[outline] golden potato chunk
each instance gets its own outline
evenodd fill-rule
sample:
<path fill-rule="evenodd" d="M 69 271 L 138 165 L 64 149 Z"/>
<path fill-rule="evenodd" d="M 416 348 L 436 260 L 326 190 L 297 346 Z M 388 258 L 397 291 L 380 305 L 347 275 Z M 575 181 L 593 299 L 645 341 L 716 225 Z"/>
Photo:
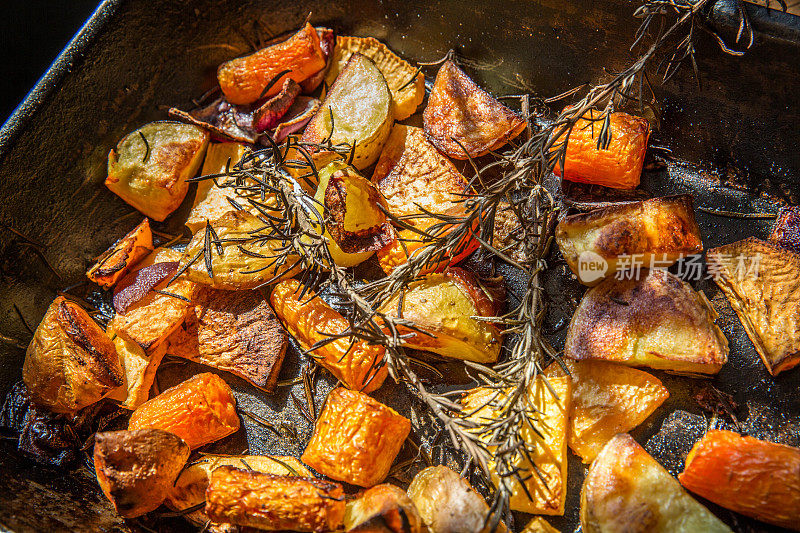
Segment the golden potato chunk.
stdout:
<path fill-rule="evenodd" d="M 153 251 L 152 234 L 148 219 L 144 219 L 142 222 L 101 255 L 87 273 L 87 277 L 93 282 L 106 288 L 110 288 L 141 260 Z"/>
<path fill-rule="evenodd" d="M 117 335 L 110 326 L 107 333 L 115 345 L 122 369 L 123 384 L 108 395 L 109 398 L 120 401 L 122 407 L 129 409 L 135 409 L 149 399 L 149 393 L 153 384 L 157 370 L 166 352 L 167 344 L 162 342 L 150 352 L 146 352 L 138 344 L 123 336 Z"/>
<path fill-rule="evenodd" d="M 557 529 L 548 523 L 544 518 L 540 517 L 534 517 L 526 526 L 522 531 L 522 533 L 560 533 Z"/>
<path fill-rule="evenodd" d="M 398 487 L 390 484 L 381 484 L 370 488 L 357 498 L 348 502 L 344 520 L 345 530 L 349 533 L 422 533 L 424 525 L 420 516 L 414 504 L 404 491 Z"/>
<path fill-rule="evenodd" d="M 154 220 L 162 221 L 181 204 L 189 189 L 186 179 L 194 176 L 199 168 L 209 140 L 209 133 L 198 127 L 171 121 L 160 121 L 145 125 L 123 138 L 108 156 L 108 176 L 105 183 L 108 188 L 130 205 Z"/>

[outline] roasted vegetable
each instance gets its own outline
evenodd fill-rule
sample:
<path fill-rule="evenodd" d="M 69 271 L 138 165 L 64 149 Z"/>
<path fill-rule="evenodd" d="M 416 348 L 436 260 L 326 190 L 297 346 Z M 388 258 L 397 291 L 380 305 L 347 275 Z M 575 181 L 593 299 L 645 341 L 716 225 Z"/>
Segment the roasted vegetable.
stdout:
<path fill-rule="evenodd" d="M 564 360 L 572 382 L 571 405 L 568 439 L 569 447 L 587 463 L 591 462 L 607 442 L 617 434 L 630 431 L 639 425 L 669 397 L 669 392 L 656 377 L 639 370 L 601 361 L 580 361 Z M 544 370 L 547 377 L 566 376 L 559 363 L 553 363 Z"/>
<path fill-rule="evenodd" d="M 151 511 L 160 506 L 172 488 L 174 482 L 190 455 L 190 450 L 186 443 L 177 436 L 169 432 L 158 429 L 143 429 L 134 431 L 114 431 L 95 434 L 94 457 L 94 464 L 98 482 L 105 495 L 113 504 L 119 515 L 128 518 L 136 517 Z"/>
<path fill-rule="evenodd" d="M 585 533 L 731 533 L 728 527 L 682 489 L 679 483 L 628 434 L 619 434 L 609 441 L 591 465 L 582 487 L 580 517 L 582 529 Z"/>
<path fill-rule="evenodd" d="M 235 188 L 229 187 L 218 187 L 215 182 L 227 182 L 225 178 L 208 179 L 197 182 L 197 188 L 192 209 L 185 224 L 194 233 L 204 228 L 206 223 L 217 219 L 228 211 L 234 209 L 228 198 L 233 199 L 245 208 L 250 207 Z M 246 146 L 240 143 L 210 143 L 208 147 L 201 172 L 202 176 L 221 174 L 234 167 L 246 153 Z M 260 201 L 260 194 L 256 199 Z"/>
<path fill-rule="evenodd" d="M 783 247 L 796 253 L 800 254 L 800 207 L 796 206 L 788 206 L 780 209 L 776 220 L 771 232 L 769 240 Z"/>
<path fill-rule="evenodd" d="M 451 158 L 464 160 L 484 155 L 490 151 L 498 149 L 519 135 L 526 127 L 525 121 L 517 114 L 502 104 L 481 88 L 450 60 L 446 60 L 440 68 L 429 97 L 428 104 L 423 113 L 423 124 L 425 133 L 429 141 L 438 149 Z"/>
<path fill-rule="evenodd" d="M 327 369 L 346 386 L 352 389 L 365 392 L 371 392 L 379 388 L 387 375 L 387 369 L 382 364 L 385 349 L 378 345 L 371 345 L 362 340 L 351 342 L 351 338 L 341 338 L 323 345 L 311 351 L 312 347 L 317 343 L 329 339 L 328 335 L 338 335 L 350 328 L 348 320 L 325 303 L 310 290 L 301 298 L 301 288 L 298 281 L 291 279 L 277 284 L 270 295 L 270 302 L 276 314 L 290 334 L 295 338 L 302 349 L 310 352 L 316 362 Z"/>
<path fill-rule="evenodd" d="M 153 250 L 152 234 L 148 219 L 145 218 L 142 222 L 101 255 L 87 273 L 87 277 L 93 282 L 106 288 L 110 288 L 132 268 Z"/>
<path fill-rule="evenodd" d="M 174 433 L 180 437 L 193 449 L 220 439 L 239 430 L 240 422 L 236 412 L 236 402 L 227 383 L 219 377 L 210 373 L 201 373 L 169 389 L 138 407 L 133 413 L 130 419 L 128 429 L 158 428 Z"/>
<path fill-rule="evenodd" d="M 410 421 L 389 407 L 359 392 L 339 387 L 329 393 L 324 407 L 315 425 L 314 432 L 301 458 L 303 462 L 328 477 L 363 487 L 372 487 L 385 479 L 393 462 L 410 431 Z"/>
<path fill-rule="evenodd" d="M 258 291 L 223 291 L 203 288 L 198 294 L 194 306 L 188 314 L 185 323 L 170 337 L 168 352 L 242 377 L 258 387 L 268 391 L 274 390 L 288 342 L 288 337 L 265 297 Z"/>
<path fill-rule="evenodd" d="M 559 531 L 547 522 L 544 518 L 540 517 L 535 517 L 530 521 L 522 531 L 522 533 L 559 533 Z"/>
<path fill-rule="evenodd" d="M 113 389 L 123 384 L 123 378 L 119 358 L 113 343 L 105 333 L 80 306 L 60 296 L 53 301 L 36 330 L 28 347 L 22 371 L 23 379 L 33 402 L 57 413 L 73 413 L 100 400 Z"/>
<path fill-rule="evenodd" d="M 652 199 L 597 209 L 567 217 L 558 224 L 555 231 L 556 240 L 566 261 L 581 283 L 590 286 L 622 269 L 634 270 L 638 267 L 651 268 L 666 268 L 684 256 L 700 253 L 703 249 L 699 228 L 695 221 L 690 194 Z"/>
<path fill-rule="evenodd" d="M 709 250 L 707 260 L 709 272 L 725 294 L 769 372 L 774 375 L 794 367 L 800 363 L 800 255 L 772 243 L 753 238 Z"/>
<path fill-rule="evenodd" d="M 400 58 L 381 42 L 371 37 L 337 36 L 331 64 L 325 78 L 327 85 L 331 86 L 344 68 L 352 55 L 356 53 L 366 56 L 373 61 L 384 77 L 391 93 L 394 104 L 394 118 L 399 121 L 405 119 L 414 114 L 418 106 L 422 103 L 425 93 L 425 80 L 424 75 L 407 62 Z"/>
<path fill-rule="evenodd" d="M 315 479 L 290 476 L 280 476 L 226 466 L 221 466 L 212 472 L 206 495 L 206 512 L 211 520 L 273 531 L 288 530 L 303 532 L 321 532 L 336 531 L 341 527 L 345 510 L 344 492 L 340 484 Z"/>
<path fill-rule="evenodd" d="M 272 96 L 280 92 L 284 80 L 290 78 L 296 82 L 302 82 L 324 68 L 326 64 L 326 58 L 320 46 L 319 36 L 315 28 L 307 23 L 298 32 L 285 41 L 259 50 L 252 54 L 225 62 L 218 68 L 217 77 L 221 88 L 227 100 L 234 104 L 250 104 L 266 97 Z"/>
<path fill-rule="evenodd" d="M 649 136 L 649 124 L 646 119 L 621 112 L 609 113 L 607 120 L 604 113 L 591 108 L 577 121 L 568 134 L 563 176 L 567 180 L 595 184 L 618 189 L 634 189 L 639 185 Z M 598 147 L 598 140 L 603 134 L 609 138 L 607 146 Z M 562 176 L 559 160 L 554 169 L 555 175 Z M 565 142 L 565 137 L 561 136 L 557 142 Z"/>
<path fill-rule="evenodd" d="M 530 386 L 528 393 L 528 417 L 537 421 L 535 425 L 525 424 L 517 430 L 526 447 L 523 459 L 507 466 L 517 470 L 517 474 L 504 481 L 512 490 L 509 503 L 510 509 L 533 514 L 563 515 L 566 496 L 567 474 L 567 444 L 568 418 L 570 413 L 571 383 L 569 377 L 550 377 L 546 383 L 543 377 L 538 377 Z M 468 418 L 480 424 L 480 420 L 497 419 L 497 402 L 502 402 L 508 392 L 481 387 L 469 392 L 462 401 L 463 411 L 468 414 Z M 496 464 L 492 461 L 489 466 L 494 484 L 499 487 L 500 480 Z M 489 444 L 492 436 L 486 433 L 478 435 L 491 452 L 497 447 Z"/>
<path fill-rule="evenodd" d="M 108 397 L 120 401 L 123 408 L 134 409 L 149 399 L 149 393 L 155 379 L 156 372 L 166 352 L 167 344 L 163 342 L 150 352 L 146 352 L 143 348 L 133 341 L 115 332 L 110 326 L 106 332 L 114 343 L 122 369 L 123 385 L 109 393 Z"/>
<path fill-rule="evenodd" d="M 685 282 L 665 270 L 658 269 L 653 271 L 642 270 L 640 279 L 624 280 L 609 278 L 587 292 L 573 315 L 565 342 L 564 357 L 579 360 L 602 360 L 634 366 L 645 366 L 656 369 L 716 374 L 727 361 L 728 340 L 714 322 L 718 316 L 704 295 L 695 291 Z"/>
<path fill-rule="evenodd" d="M 275 142 L 280 144 L 291 134 L 299 131 L 308 124 L 321 107 L 321 101 L 313 97 L 299 96 L 288 110 L 272 133 L 272 137 Z"/>
<path fill-rule="evenodd" d="M 408 261 L 408 258 L 424 253 L 425 249 L 433 244 L 429 242 L 424 242 L 418 232 L 406 229 L 395 232 L 395 238 L 390 244 L 376 253 L 381 268 L 387 275 L 392 273 L 394 269 Z M 433 257 L 430 266 L 424 267 L 420 273 L 437 272 L 456 265 L 466 258 L 479 247 L 479 243 L 470 235 L 461 239 L 453 251 L 448 251 L 439 255 L 443 258 L 437 261 L 437 257 Z"/>
<path fill-rule="evenodd" d="M 424 525 L 420 516 L 414 504 L 402 489 L 390 484 L 382 484 L 370 488 L 356 499 L 348 502 L 344 520 L 345 530 L 349 533 L 422 533 Z"/>
<path fill-rule="evenodd" d="M 684 472 L 679 475 L 679 481 L 687 489 L 723 507 L 768 523 L 800 532 L 800 449 L 740 435 L 729 431 L 709 430 L 694 446 L 687 457 Z"/>
<path fill-rule="evenodd" d="M 154 220 L 162 221 L 181 204 L 188 190 L 186 179 L 195 175 L 203 159 L 209 137 L 207 132 L 195 126 L 169 121 L 160 121 L 145 125 L 123 138 L 108 155 L 108 176 L 105 183 L 108 188 L 130 205 Z"/>

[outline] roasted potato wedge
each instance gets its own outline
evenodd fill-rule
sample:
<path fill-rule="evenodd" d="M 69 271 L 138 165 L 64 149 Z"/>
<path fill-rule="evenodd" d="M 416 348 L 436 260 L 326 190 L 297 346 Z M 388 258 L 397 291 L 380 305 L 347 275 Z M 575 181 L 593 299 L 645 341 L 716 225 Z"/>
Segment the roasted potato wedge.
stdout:
<path fill-rule="evenodd" d="M 632 269 L 637 266 L 647 268 L 655 267 L 666 268 L 682 257 L 699 253 L 703 250 L 699 229 L 695 219 L 690 194 L 669 197 L 657 198 L 610 207 L 601 208 L 567 217 L 558 224 L 555 231 L 556 240 L 566 261 L 581 283 L 591 286 L 623 269 Z"/>
<path fill-rule="evenodd" d="M 409 320 L 425 334 L 399 325 L 398 332 L 411 335 L 402 339 L 404 346 L 428 351 L 447 357 L 484 363 L 496 362 L 500 352 L 502 339 L 499 329 L 491 322 L 477 318 L 497 316 L 502 307 L 505 295 L 502 280 L 481 283 L 471 272 L 455 267 L 440 274 L 428 274 L 421 279 L 408 285 L 407 289 L 382 305 L 380 309 L 386 316 Z"/>
<path fill-rule="evenodd" d="M 258 387 L 273 392 L 288 343 L 288 336 L 266 299 L 259 291 L 225 291 L 203 288 L 198 294 L 194 307 L 190 310 L 184 323 L 169 339 L 168 353 L 238 375 Z"/>
<path fill-rule="evenodd" d="M 149 393 L 155 379 L 156 372 L 166 352 L 167 344 L 163 343 L 159 345 L 150 352 L 146 352 L 135 342 L 117 333 L 110 326 L 106 331 L 116 348 L 122 370 L 123 384 L 109 394 L 108 398 L 118 400 L 122 407 L 133 410 L 149 399 Z"/>
<path fill-rule="evenodd" d="M 665 270 L 658 269 L 650 271 L 644 269 L 640 280 L 620 280 L 609 278 L 587 292 L 573 315 L 565 343 L 564 354 L 566 358 L 578 360 L 600 360 L 650 368 L 707 374 L 716 374 L 727 361 L 728 340 L 714 322 L 718 316 L 704 295 L 695 291 L 685 282 Z"/>
<path fill-rule="evenodd" d="M 796 253 L 800 254 L 800 207 L 796 206 L 788 206 L 780 209 L 771 233 L 769 240 L 783 247 Z"/>
<path fill-rule="evenodd" d="M 206 492 L 206 512 L 211 520 L 273 531 L 288 530 L 303 532 L 327 532 L 340 530 L 345 512 L 344 492 L 340 484 L 309 478 L 274 475 L 225 465 L 217 468 L 211 474 L 209 486 Z"/>
<path fill-rule="evenodd" d="M 351 338 L 341 338 L 310 351 L 314 344 L 325 340 L 328 335 L 337 335 L 350 328 L 347 319 L 329 306 L 310 290 L 301 298 L 301 288 L 298 281 L 291 279 L 277 284 L 270 295 L 270 302 L 276 314 L 290 334 L 295 338 L 302 349 L 309 352 L 316 362 L 328 370 L 348 388 L 369 393 L 378 389 L 382 384 L 388 372 L 382 364 L 385 349 L 381 346 L 368 344 L 361 339 L 351 344 Z"/>
<path fill-rule="evenodd" d="M 522 533 L 560 533 L 557 529 L 548 523 L 544 518 L 540 517 L 534 517 L 526 526 L 522 531 Z"/>
<path fill-rule="evenodd" d="M 391 93 L 394 104 L 394 118 L 399 121 L 407 118 L 413 114 L 424 99 L 425 91 L 425 82 L 424 75 L 407 62 L 399 57 L 381 42 L 371 37 L 337 36 L 331 64 L 325 77 L 326 85 L 331 86 L 344 68 L 352 55 L 356 53 L 366 56 L 373 61 L 384 77 Z"/>
<path fill-rule="evenodd" d="M 344 522 L 346 533 L 423 533 L 424 524 L 414 504 L 404 491 L 398 487 L 390 484 L 381 484 L 370 488 L 358 497 L 347 504 Z"/>
<path fill-rule="evenodd" d="M 731 533 L 728 527 L 682 489 L 679 483 L 628 434 L 619 434 L 609 441 L 591 465 L 582 487 L 580 517 L 582 529 L 586 533 L 717 533 Z"/>
<path fill-rule="evenodd" d="M 79 410 L 98 401 L 114 389 L 122 385 L 123 379 L 119 358 L 113 343 L 99 325 L 78 305 L 60 296 L 53 301 L 36 330 L 27 349 L 22 371 L 23 379 L 32 400 L 37 404 L 57 413 L 73 414 Z"/>
<path fill-rule="evenodd" d="M 172 432 L 180 437 L 193 449 L 220 439 L 237 431 L 241 425 L 236 410 L 236 401 L 228 384 L 215 374 L 201 373 L 169 389 L 138 407 L 133 413 L 129 421 L 128 430 L 134 430 L 148 428 L 157 428 Z"/>
<path fill-rule="evenodd" d="M 111 501 L 119 515 L 126 518 L 136 517 L 154 510 L 159 507 L 167 496 L 190 454 L 190 449 L 184 441 L 172 433 L 158 429 L 143 429 L 134 431 L 112 431 L 95 434 L 94 457 L 94 464 L 98 482 L 106 497 Z"/>
<path fill-rule="evenodd" d="M 423 113 L 423 127 L 428 140 L 439 150 L 451 158 L 463 160 L 484 155 L 490 151 L 498 149 L 523 132 L 527 124 L 519 115 L 505 106 L 481 88 L 449 59 L 443 63 L 438 72 L 425 109 Z"/>
<path fill-rule="evenodd" d="M 752 238 L 709 250 L 707 254 L 708 271 L 725 294 L 769 372 L 774 375 L 794 367 L 800 363 L 800 255 L 772 243 Z"/>
<path fill-rule="evenodd" d="M 679 481 L 687 489 L 723 507 L 768 523 L 800 532 L 800 449 L 757 439 L 728 431 L 709 430 L 694 446 L 687 457 L 684 472 L 679 475 Z"/>
<path fill-rule="evenodd" d="M 566 496 L 567 476 L 567 439 L 571 394 L 571 380 L 567 377 L 553 377 L 548 379 L 549 385 L 539 376 L 531 385 L 527 396 L 532 407 L 528 414 L 535 421 L 536 432 L 529 423 L 518 429 L 527 448 L 526 458 L 514 464 L 524 482 L 524 488 L 516 478 L 505 481 L 512 489 L 509 506 L 513 510 L 534 514 L 563 515 Z M 471 390 L 462 401 L 463 411 L 468 414 L 468 418 L 477 421 L 497 418 L 496 403 L 505 397 L 506 392 L 481 387 Z M 490 462 L 489 467 L 492 473 L 492 479 L 497 487 L 501 481 L 494 462 Z M 485 442 L 489 441 L 490 435 L 482 434 L 478 437 Z M 496 446 L 486 445 L 490 451 L 496 450 Z"/>
<path fill-rule="evenodd" d="M 669 397 L 669 392 L 656 377 L 640 370 L 602 361 L 580 361 L 564 360 L 572 382 L 571 405 L 568 439 L 569 447 L 587 463 L 591 462 L 607 442 L 617 434 L 630 431 L 639 425 Z M 555 362 L 544 369 L 547 377 L 566 376 L 561 366 Z"/>
<path fill-rule="evenodd" d="M 313 434 L 301 458 L 303 462 L 328 477 L 363 487 L 372 487 L 385 479 L 393 462 L 410 431 L 410 421 L 389 407 L 360 392 L 338 387 L 329 392 L 324 408 L 316 422 Z"/>
<path fill-rule="evenodd" d="M 170 121 L 160 121 L 147 124 L 124 137 L 108 155 L 108 176 L 104 184 L 127 203 L 152 219 L 162 221 L 182 203 L 190 185 L 185 180 L 194 176 L 199 168 L 209 140 L 209 133 L 196 126 Z"/>
<path fill-rule="evenodd" d="M 145 218 L 142 222 L 102 254 L 86 274 L 89 280 L 103 287 L 108 288 L 112 287 L 140 261 L 154 250 L 149 220 Z"/>

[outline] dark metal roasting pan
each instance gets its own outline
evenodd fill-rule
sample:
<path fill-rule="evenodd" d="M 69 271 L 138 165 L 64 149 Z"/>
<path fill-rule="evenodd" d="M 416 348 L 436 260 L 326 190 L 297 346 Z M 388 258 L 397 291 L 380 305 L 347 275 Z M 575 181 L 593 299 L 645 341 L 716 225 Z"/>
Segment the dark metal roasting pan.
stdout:
<path fill-rule="evenodd" d="M 456 1 L 382 0 L 286 1 L 264 0 L 105 0 L 0 132 L 0 335 L 26 344 L 30 336 L 19 314 L 35 327 L 58 290 L 80 281 L 92 259 L 132 227 L 131 209 L 103 186 L 108 151 L 123 135 L 146 122 L 165 117 L 164 106 L 190 107 L 191 99 L 210 87 L 216 65 L 249 49 L 248 41 L 260 31 L 276 36 L 299 26 L 311 11 L 313 23 L 351 34 L 377 37 L 406 58 L 433 62 L 453 47 L 462 56 L 488 68 L 466 68 L 479 83 L 497 95 L 525 92 L 553 96 L 582 83 L 604 81 L 635 59 L 629 48 L 639 22 L 631 16 L 637 3 L 620 0 L 460 0 Z M 653 196 L 689 192 L 695 194 L 695 206 L 741 212 L 776 212 L 781 205 L 800 203 L 800 17 L 745 3 L 755 30 L 755 44 L 743 58 L 722 54 L 710 35 L 700 36 L 698 58 L 703 90 L 699 90 L 691 68 L 683 68 L 671 82 L 655 89 L 663 110 L 663 126 L 650 143 L 672 149 L 665 169 L 645 171 L 641 187 Z M 118 518 L 83 465 L 69 472 L 41 468 L 18 453 L 13 440 L 0 440 L 0 531 L 126 531 L 140 527 Z M 714 282 L 702 281 L 693 285 L 705 291 L 720 315 L 719 323 L 730 342 L 730 361 L 710 383 L 734 397 L 741 432 L 781 443 L 800 446 L 800 368 L 770 377 L 727 301 Z M 669 400 L 632 435 L 673 474 L 682 470 L 686 453 L 709 425 L 730 426 L 730 419 L 714 419 L 697 404 L 693 396 L 710 381 L 655 372 L 671 392 Z M 217 451 L 300 455 L 313 429 L 293 406 L 286 386 L 270 396 L 228 375 L 240 405 L 276 423 L 285 422 L 298 432 L 280 437 L 244 417 L 244 430 L 214 445 Z M 706 249 L 752 236 L 767 237 L 771 220 L 726 218 L 696 210 Z M 563 314 L 569 316 L 584 290 L 558 265 L 546 280 L 551 312 L 545 324 L 554 331 Z M 562 531 L 578 530 L 579 490 L 586 468 L 571 454 L 566 514 L 550 521 Z M 20 377 L 25 350 L 3 341 L 0 345 L 0 394 L 4 395 Z M 423 409 L 404 386 L 387 383 L 376 396 L 412 419 Z M 721 33 L 735 35 L 737 2 L 724 0 L 716 3 L 708 18 Z M 708 503 L 709 507 L 736 531 L 779 531 Z M 166 367 L 158 374 L 162 391 L 199 369 L 191 365 Z M 445 438 L 428 445 L 435 429 L 419 434 L 436 463 L 454 459 Z M 308 362 L 291 349 L 279 379 L 293 379 Z M 160 531 L 193 531 L 192 527 L 178 518 L 145 524 Z M 156 228 L 166 232 L 180 232 L 183 210 Z M 436 363 L 451 384 L 463 379 L 454 364 Z M 334 382 L 321 378 L 318 403 Z M 507 276 L 512 295 L 521 281 L 510 271 Z M 565 329 L 553 333 L 553 343 L 560 349 Z M 10 227 L 42 245 L 32 247 Z"/>

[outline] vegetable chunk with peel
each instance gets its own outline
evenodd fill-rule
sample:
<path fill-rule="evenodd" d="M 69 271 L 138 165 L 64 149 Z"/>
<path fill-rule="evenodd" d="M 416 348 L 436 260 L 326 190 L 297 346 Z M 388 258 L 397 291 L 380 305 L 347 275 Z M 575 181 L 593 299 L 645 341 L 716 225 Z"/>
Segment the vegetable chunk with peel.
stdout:
<path fill-rule="evenodd" d="M 87 277 L 92 281 L 106 288 L 112 287 L 140 261 L 154 250 L 152 235 L 148 218 L 143 221 L 100 256 L 87 273 Z"/>

